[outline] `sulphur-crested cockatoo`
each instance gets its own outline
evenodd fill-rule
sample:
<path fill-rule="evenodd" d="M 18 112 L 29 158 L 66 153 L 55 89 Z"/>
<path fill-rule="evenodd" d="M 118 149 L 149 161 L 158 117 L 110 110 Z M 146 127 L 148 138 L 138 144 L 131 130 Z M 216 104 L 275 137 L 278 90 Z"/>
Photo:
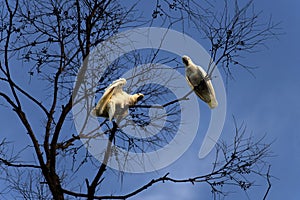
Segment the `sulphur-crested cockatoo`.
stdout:
<path fill-rule="evenodd" d="M 186 79 L 188 83 L 198 97 L 208 104 L 211 109 L 212 109 L 218 106 L 218 101 L 217 103 L 215 92 L 211 81 L 204 69 L 199 66 L 195 65 L 191 59 L 191 58 L 186 55 L 182 57 L 182 60 L 185 66 Z"/>
<path fill-rule="evenodd" d="M 144 95 L 140 93 L 135 94 L 131 95 L 122 90 L 123 87 L 126 83 L 126 79 L 122 78 L 119 79 L 114 81 L 106 88 L 104 93 L 103 95 L 92 112 L 94 116 L 98 116 L 107 118 L 111 121 L 114 118 L 118 123 L 124 118 L 128 115 L 128 110 L 129 106 L 133 106 L 134 105 L 144 97 Z"/>

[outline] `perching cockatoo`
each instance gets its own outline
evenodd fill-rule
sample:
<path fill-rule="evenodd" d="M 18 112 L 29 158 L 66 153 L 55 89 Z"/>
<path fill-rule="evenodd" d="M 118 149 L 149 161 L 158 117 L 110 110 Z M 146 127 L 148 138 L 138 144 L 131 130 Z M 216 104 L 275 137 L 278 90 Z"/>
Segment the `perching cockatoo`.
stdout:
<path fill-rule="evenodd" d="M 129 106 L 133 106 L 134 105 L 144 97 L 144 95 L 140 93 L 135 94 L 131 95 L 122 90 L 123 87 L 126 83 L 126 79 L 123 78 L 119 78 L 121 79 L 116 80 L 106 88 L 104 93 L 103 95 L 92 112 L 94 116 L 98 116 L 102 117 L 109 118 L 110 122 L 114 117 L 117 123 L 118 123 L 124 118 L 128 115 L 128 110 Z"/>
<path fill-rule="evenodd" d="M 218 106 L 218 102 L 217 102 L 214 89 L 210 79 L 207 75 L 203 68 L 194 64 L 190 57 L 186 56 L 182 56 L 182 60 L 185 65 L 186 80 L 190 86 L 196 94 L 201 99 L 208 104 L 211 109 L 212 109 Z"/>

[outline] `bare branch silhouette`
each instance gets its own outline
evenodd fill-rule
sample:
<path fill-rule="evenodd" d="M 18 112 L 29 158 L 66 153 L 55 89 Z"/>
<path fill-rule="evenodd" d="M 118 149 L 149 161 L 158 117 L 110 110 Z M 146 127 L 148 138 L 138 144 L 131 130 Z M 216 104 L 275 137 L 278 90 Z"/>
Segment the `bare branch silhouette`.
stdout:
<path fill-rule="evenodd" d="M 257 51 L 267 40 L 277 36 L 277 24 L 273 24 L 271 20 L 261 24 L 260 16 L 253 8 L 253 0 L 241 7 L 234 1 L 233 7 L 230 0 L 225 0 L 222 11 L 205 0 L 202 5 L 193 0 L 158 0 L 153 3 L 150 16 L 144 16 L 142 11 L 135 9 L 144 2 L 138 0 L 128 5 L 118 0 L 84 0 L 60 1 L 48 0 L 26 1 L 20 0 L 10 1 L 6 0 L 0 3 L 0 103 L 1 109 L 15 114 L 17 121 L 10 124 L 13 131 L 14 123 L 22 125 L 23 131 L 17 130 L 15 137 L 23 136 L 29 139 L 22 148 L 4 139 L 12 136 L 5 133 L 1 134 L 0 155 L 1 180 L 5 185 L 0 197 L 12 191 L 12 195 L 27 199 L 51 199 L 62 200 L 70 197 L 81 197 L 85 199 L 126 199 L 134 196 L 161 182 L 184 183 L 204 183 L 210 186 L 215 196 L 226 194 L 225 186 L 233 186 L 246 190 L 253 186 L 254 179 L 250 175 L 261 177 L 267 180 L 268 187 L 263 199 L 267 199 L 271 186 L 271 171 L 269 166 L 265 172 L 267 164 L 265 160 L 270 154 L 270 145 L 264 141 L 245 137 L 243 129 L 237 126 L 232 144 L 220 142 L 216 148 L 216 157 L 211 173 L 176 180 L 168 173 L 158 178 L 153 179 L 127 194 L 104 195 L 101 187 L 107 179 L 107 164 L 112 159 L 127 158 L 129 152 L 143 153 L 161 148 L 174 138 L 180 122 L 180 108 L 179 103 L 188 101 L 191 91 L 178 98 L 168 89 L 176 86 L 169 84 L 175 77 L 171 76 L 160 82 L 135 87 L 137 81 L 142 83 L 153 80 L 154 77 L 162 79 L 156 72 L 165 64 L 171 65 L 173 69 L 182 72 L 183 67 L 178 57 L 158 49 L 134 51 L 125 54 L 112 62 L 100 52 L 95 63 L 100 64 L 103 69 L 103 74 L 97 71 L 89 71 L 88 67 L 93 61 L 90 55 L 102 42 L 113 42 L 113 36 L 122 31 L 143 26 L 180 27 L 182 33 L 188 32 L 190 26 L 195 27 L 203 39 L 210 42 L 211 60 L 208 67 L 209 79 L 217 65 L 222 67 L 228 76 L 232 76 L 231 70 L 234 65 L 249 69 L 247 65 L 238 60 L 247 52 L 251 53 Z M 127 78 L 128 84 L 127 93 L 140 92 L 145 95 L 144 100 L 129 108 L 129 117 L 119 124 L 103 118 L 95 118 L 99 124 L 93 129 L 86 129 L 87 122 L 91 117 L 94 100 L 99 99 L 110 83 L 137 66 L 140 71 L 133 71 Z M 103 155 L 102 163 L 98 162 L 86 148 L 94 139 L 107 139 L 105 150 L 99 153 Z M 83 114 L 81 131 L 75 132 L 73 117 Z M 85 107 L 76 114 L 70 111 L 82 101 L 86 101 Z M 90 172 L 82 176 L 77 172 L 89 168 Z M 121 51 L 124 44 L 114 44 L 116 48 Z M 153 118 L 150 114 L 151 108 L 158 112 Z M 130 135 L 124 131 L 127 126 L 132 128 Z M 23 154 L 30 154 L 33 158 L 23 159 Z M 97 83 L 87 82 L 88 78 L 97 79 Z M 117 152 L 116 147 L 126 150 L 127 153 Z M 23 149 L 19 152 L 12 151 L 16 147 Z M 144 134 L 151 137 L 134 137 Z M 86 98 L 95 94 L 93 100 Z M 83 95 L 81 87 L 86 87 Z M 120 162 L 120 171 L 124 164 Z M 147 127 L 152 122 L 152 128 Z M 84 84 L 76 80 L 83 80 Z M 142 160 L 139 165 L 144 165 Z"/>

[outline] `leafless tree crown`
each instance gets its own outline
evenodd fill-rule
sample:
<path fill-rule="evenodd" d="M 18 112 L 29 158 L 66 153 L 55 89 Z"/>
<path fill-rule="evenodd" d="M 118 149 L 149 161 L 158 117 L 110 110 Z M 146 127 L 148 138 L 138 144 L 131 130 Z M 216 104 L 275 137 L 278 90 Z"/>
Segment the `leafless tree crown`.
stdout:
<path fill-rule="evenodd" d="M 158 25 L 169 28 L 179 27 L 186 34 L 190 29 L 199 31 L 199 37 L 210 44 L 209 49 L 211 60 L 208 67 L 208 73 L 210 77 L 217 65 L 224 69 L 226 76 L 232 76 L 231 68 L 238 66 L 250 70 L 249 66 L 241 61 L 241 56 L 245 53 L 253 53 L 269 39 L 277 35 L 276 31 L 277 25 L 268 20 L 265 24 L 254 9 L 252 0 L 240 7 L 236 1 L 224 0 L 221 10 L 205 0 L 203 4 L 193 0 L 158 0 L 153 3 L 153 8 L 148 17 L 137 9 L 143 2 L 138 0 L 129 6 L 118 0 L 78 0 L 66 1 L 44 0 L 33 1 L 19 0 L 10 1 L 6 0 L 0 2 L 0 108 L 6 112 L 13 111 L 18 119 L 15 123 L 19 123 L 25 128 L 23 132 L 13 133 L 26 135 L 31 142 L 16 152 L 12 141 L 7 140 L 6 133 L 1 133 L 0 154 L 0 177 L 5 186 L 0 192 L 0 196 L 6 196 L 10 193 L 15 197 L 30 199 L 69 199 L 75 197 L 86 199 L 126 199 L 136 195 L 160 182 L 187 183 L 208 183 L 215 198 L 227 195 L 226 187 L 236 186 L 246 191 L 255 185 L 255 177 L 265 178 L 267 186 L 265 196 L 261 198 L 265 200 L 271 187 L 270 176 L 270 168 L 265 159 L 270 156 L 270 146 L 262 140 L 255 142 L 254 138 L 245 136 L 245 130 L 237 125 L 232 145 L 220 142 L 216 148 L 216 158 L 210 173 L 181 179 L 172 178 L 170 173 L 152 179 L 135 190 L 126 194 L 107 195 L 102 193 L 100 186 L 104 183 L 107 170 L 106 164 L 113 152 L 112 143 L 131 151 L 142 152 L 159 148 L 165 145 L 174 135 L 179 113 L 178 102 L 187 100 L 187 96 L 177 99 L 168 99 L 161 95 L 171 93 L 166 88 L 156 85 L 146 85 L 139 89 L 145 96 L 144 101 L 130 109 L 130 114 L 137 125 L 142 127 L 149 123 L 147 112 L 150 107 L 154 108 L 158 101 L 161 105 L 156 109 L 166 108 L 169 119 L 161 134 L 146 139 L 137 139 L 129 136 L 116 124 L 103 119 L 101 125 L 105 132 L 109 140 L 104 153 L 104 160 L 101 164 L 95 160 L 84 147 L 79 139 L 97 137 L 96 133 L 75 133 L 72 126 L 71 113 L 73 102 L 72 98 L 79 91 L 80 85 L 76 85 L 76 78 L 84 78 L 90 52 L 100 43 L 107 40 L 120 31 L 141 26 Z M 121 75 L 123 71 L 143 63 L 171 63 L 175 68 L 182 69 L 182 64 L 174 55 L 166 56 L 158 51 L 132 52 L 111 63 L 97 84 L 97 92 L 96 96 L 100 97 L 107 85 Z M 31 152 L 35 159 L 25 161 L 22 156 L 24 152 Z M 89 175 L 83 177 L 76 174 L 83 168 L 89 168 Z M 42 91 L 42 95 L 34 92 L 33 83 Z M 136 77 L 143 79 L 152 78 L 138 73 Z M 23 72 L 21 82 L 19 70 Z M 37 111 L 33 117 L 31 110 Z M 34 120 L 38 117 L 40 125 Z"/>

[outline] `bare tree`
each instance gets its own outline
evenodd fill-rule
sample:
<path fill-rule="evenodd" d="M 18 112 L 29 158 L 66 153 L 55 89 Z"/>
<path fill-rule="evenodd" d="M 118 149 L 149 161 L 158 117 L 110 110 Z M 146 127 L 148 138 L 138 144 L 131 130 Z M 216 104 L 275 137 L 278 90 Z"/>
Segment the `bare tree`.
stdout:
<path fill-rule="evenodd" d="M 177 103 L 186 100 L 189 93 L 180 99 L 169 99 L 159 94 L 171 95 L 164 87 L 146 85 L 138 90 L 145 94 L 145 99 L 138 105 L 130 109 L 130 114 L 137 125 L 142 127 L 149 122 L 148 109 L 155 106 L 158 101 L 161 105 L 157 108 L 166 108 L 166 115 L 172 118 L 163 129 L 164 133 L 155 137 L 138 139 L 126 135 L 118 124 L 102 120 L 100 125 L 108 139 L 103 162 L 98 164 L 79 139 L 98 137 L 96 133 L 70 133 L 67 126 L 72 124 L 71 111 L 74 105 L 73 98 L 80 90 L 81 85 L 76 83 L 76 77 L 81 80 L 85 77 L 91 51 L 100 43 L 121 31 L 133 27 L 158 24 L 170 28 L 180 23 L 183 32 L 187 32 L 187 27 L 194 26 L 202 37 L 210 43 L 211 62 L 208 67 L 208 73 L 210 77 L 217 65 L 221 64 L 228 76 L 232 75 L 230 69 L 236 65 L 248 68 L 238 60 L 243 53 L 253 52 L 268 39 L 274 37 L 277 24 L 273 24 L 269 21 L 265 24 L 260 23 L 259 15 L 255 12 L 252 0 L 240 8 L 236 2 L 225 1 L 221 12 L 206 1 L 200 6 L 197 1 L 189 0 L 155 1 L 151 17 L 142 18 L 142 13 L 134 8 L 143 3 L 138 1 L 131 6 L 127 6 L 116 0 L 31 1 L 21 0 L 10 1 L 6 0 L 1 2 L 0 47 L 1 56 L 0 67 L 0 108 L 12 110 L 18 118 L 31 142 L 18 152 L 12 151 L 14 145 L 1 136 L 0 155 L 1 178 L 7 186 L 0 193 L 12 192 L 26 199 L 65 199 L 71 197 L 80 197 L 88 199 L 126 199 L 144 191 L 157 183 L 167 181 L 176 183 L 189 182 L 193 184 L 206 183 L 210 186 L 215 197 L 226 194 L 225 185 L 235 185 L 246 191 L 253 183 L 253 175 L 265 178 L 268 184 L 264 199 L 268 194 L 271 186 L 270 179 L 270 168 L 264 159 L 270 155 L 270 146 L 262 140 L 257 141 L 244 135 L 245 130 L 237 126 L 232 144 L 219 143 L 216 149 L 216 159 L 212 166 L 211 173 L 183 179 L 174 179 L 168 173 L 147 183 L 126 195 L 102 195 L 99 188 L 104 181 L 108 161 L 114 152 L 112 143 L 130 151 L 145 152 L 148 148 L 155 149 L 165 145 L 176 132 L 173 125 L 177 123 L 179 111 Z M 109 83 L 119 77 L 125 70 L 142 63 L 170 63 L 180 69 L 181 65 L 175 57 L 162 55 L 158 50 L 144 53 L 133 52 L 111 63 L 97 84 L 97 95 L 101 94 Z M 29 73 L 22 77 L 30 82 L 39 82 L 46 94 L 43 98 L 31 91 L 27 85 L 20 84 L 16 77 L 16 68 L 22 64 Z M 86 177 L 71 183 L 72 177 L 84 166 L 88 166 L 93 176 Z M 30 112 L 31 108 L 39 110 L 36 114 L 42 123 L 43 129 L 34 126 L 34 118 Z M 24 160 L 19 156 L 25 151 L 34 153 L 34 160 Z M 145 80 L 151 78 L 142 73 L 134 76 Z M 67 168 L 63 163 L 70 163 Z"/>

